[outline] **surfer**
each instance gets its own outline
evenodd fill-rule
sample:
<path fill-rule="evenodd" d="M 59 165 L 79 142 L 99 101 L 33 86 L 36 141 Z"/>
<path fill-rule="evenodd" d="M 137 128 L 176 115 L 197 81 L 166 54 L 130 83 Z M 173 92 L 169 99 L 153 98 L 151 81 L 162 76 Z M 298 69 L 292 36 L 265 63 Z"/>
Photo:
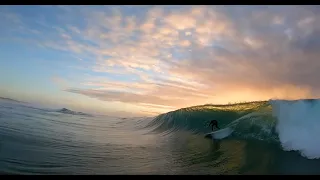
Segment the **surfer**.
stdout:
<path fill-rule="evenodd" d="M 209 127 L 211 124 L 212 130 L 213 132 L 214 127 L 218 129 L 221 129 L 218 127 L 218 123 L 217 120 L 211 120 L 210 125 L 209 123 Z"/>

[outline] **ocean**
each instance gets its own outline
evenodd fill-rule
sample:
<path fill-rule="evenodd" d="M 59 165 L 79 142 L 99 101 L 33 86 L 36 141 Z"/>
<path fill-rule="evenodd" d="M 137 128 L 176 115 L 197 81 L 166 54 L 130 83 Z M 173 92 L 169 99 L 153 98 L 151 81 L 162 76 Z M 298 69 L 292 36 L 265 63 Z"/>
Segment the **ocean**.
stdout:
<path fill-rule="evenodd" d="M 226 174 L 230 175 L 237 174 L 320 174 L 320 120 L 320 100 L 298 100 L 294 101 L 278 100 L 221 105 L 205 105 L 185 108 L 152 117 L 120 118 L 101 115 L 93 115 L 82 113 L 77 113 L 67 109 L 55 110 L 38 107 L 32 107 L 27 104 L 4 100 L 0 100 L 0 174 L 7 174 L 133 174 L 157 174 L 171 175 L 208 174 L 215 175 Z M 203 136 L 212 130 L 207 126 L 211 119 L 217 119 L 221 128 L 233 126 L 235 131 L 225 139 L 213 140 Z"/>

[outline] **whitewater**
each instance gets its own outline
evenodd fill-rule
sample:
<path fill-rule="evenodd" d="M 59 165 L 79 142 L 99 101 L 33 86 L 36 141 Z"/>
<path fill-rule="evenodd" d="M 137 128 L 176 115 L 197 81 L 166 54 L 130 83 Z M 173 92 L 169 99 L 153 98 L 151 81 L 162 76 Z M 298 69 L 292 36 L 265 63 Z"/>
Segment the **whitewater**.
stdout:
<path fill-rule="evenodd" d="M 0 174 L 7 174 L 320 174 L 320 156 L 320 119 L 320 99 L 303 99 L 301 100 L 274 100 L 221 105 L 210 104 L 184 108 L 152 117 L 120 118 L 72 111 L 66 108 L 56 109 L 46 109 L 39 107 L 33 107 L 28 104 L 4 100 L 0 100 Z M 225 139 L 213 141 L 203 136 L 212 130 L 207 126 L 212 119 L 217 119 L 221 128 L 232 127 L 235 131 Z"/>

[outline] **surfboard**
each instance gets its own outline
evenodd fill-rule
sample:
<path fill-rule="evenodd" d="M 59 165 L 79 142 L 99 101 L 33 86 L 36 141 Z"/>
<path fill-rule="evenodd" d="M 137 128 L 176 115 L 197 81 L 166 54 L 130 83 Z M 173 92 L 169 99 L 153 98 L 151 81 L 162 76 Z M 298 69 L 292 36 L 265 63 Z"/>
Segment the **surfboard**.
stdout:
<path fill-rule="evenodd" d="M 206 134 L 205 137 L 211 137 L 213 139 L 222 139 L 228 137 L 234 130 L 233 128 L 227 127 L 228 128 L 221 129 L 217 131 L 211 132 Z"/>

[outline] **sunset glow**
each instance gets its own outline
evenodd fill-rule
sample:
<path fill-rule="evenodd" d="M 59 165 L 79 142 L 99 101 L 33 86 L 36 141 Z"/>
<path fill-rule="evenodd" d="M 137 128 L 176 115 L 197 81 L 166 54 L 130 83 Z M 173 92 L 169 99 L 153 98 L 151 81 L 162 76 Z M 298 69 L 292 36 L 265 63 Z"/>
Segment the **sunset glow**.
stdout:
<path fill-rule="evenodd" d="M 91 111 L 113 115 L 153 115 L 185 107 L 210 103 L 218 104 L 243 101 L 266 100 L 273 98 L 295 99 L 302 98 L 315 98 L 319 96 L 320 84 L 318 79 L 320 65 L 319 56 L 320 40 L 318 35 L 320 28 L 318 7 L 307 6 L 107 6 L 0 6 L 1 24 L 0 35 L 0 96 L 41 104 L 49 104 L 55 107 L 66 107 L 81 111 Z"/>

